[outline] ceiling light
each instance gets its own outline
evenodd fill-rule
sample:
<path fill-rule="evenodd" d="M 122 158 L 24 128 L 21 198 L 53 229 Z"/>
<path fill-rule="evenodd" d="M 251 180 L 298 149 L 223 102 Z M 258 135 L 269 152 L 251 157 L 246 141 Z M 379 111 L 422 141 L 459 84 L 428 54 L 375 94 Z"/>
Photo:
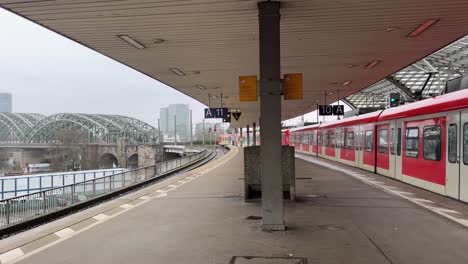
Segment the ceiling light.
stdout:
<path fill-rule="evenodd" d="M 371 62 L 365 66 L 365 69 L 371 69 L 381 62 L 381 60 L 375 60 Z"/>
<path fill-rule="evenodd" d="M 422 32 L 426 30 L 431 26 L 436 23 L 439 19 L 431 19 L 429 20 L 428 20 L 422 24 L 407 36 L 410 37 L 416 37 L 422 33 Z"/>
<path fill-rule="evenodd" d="M 170 68 L 171 71 L 176 74 L 180 76 L 185 76 L 186 74 L 184 72 L 177 68 Z"/>
<path fill-rule="evenodd" d="M 217 99 L 219 98 L 215 95 L 213 95 L 212 97 L 213 99 Z"/>
<path fill-rule="evenodd" d="M 345 86 L 351 83 L 351 80 L 349 80 L 345 82 L 342 84 Z"/>
<path fill-rule="evenodd" d="M 125 41 L 133 46 L 138 49 L 144 49 L 146 48 L 143 44 L 132 38 L 127 35 L 118 35 L 116 36 Z"/>
<path fill-rule="evenodd" d="M 161 38 L 157 38 L 153 40 L 153 43 L 156 44 L 160 44 L 164 42 L 165 42 L 165 40 Z"/>
<path fill-rule="evenodd" d="M 196 85 L 197 88 L 201 90 L 206 90 L 206 87 L 202 85 Z"/>
<path fill-rule="evenodd" d="M 330 92 L 326 95 L 333 95 L 333 92 Z"/>

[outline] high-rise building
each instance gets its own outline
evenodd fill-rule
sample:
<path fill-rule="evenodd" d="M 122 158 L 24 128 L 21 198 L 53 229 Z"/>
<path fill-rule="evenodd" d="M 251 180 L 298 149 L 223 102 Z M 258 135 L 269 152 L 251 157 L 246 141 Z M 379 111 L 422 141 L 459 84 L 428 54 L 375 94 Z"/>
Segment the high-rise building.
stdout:
<path fill-rule="evenodd" d="M 160 109 L 160 128 L 163 135 L 166 140 L 170 141 L 174 140 L 174 135 L 176 130 L 177 136 L 177 142 L 186 142 L 190 141 L 190 110 L 189 105 L 183 104 L 172 104 L 167 107 Z M 173 121 L 175 117 L 175 122 Z"/>
<path fill-rule="evenodd" d="M 9 93 L 0 93 L 0 112 L 4 112 L 11 113 L 12 111 L 12 95 Z"/>

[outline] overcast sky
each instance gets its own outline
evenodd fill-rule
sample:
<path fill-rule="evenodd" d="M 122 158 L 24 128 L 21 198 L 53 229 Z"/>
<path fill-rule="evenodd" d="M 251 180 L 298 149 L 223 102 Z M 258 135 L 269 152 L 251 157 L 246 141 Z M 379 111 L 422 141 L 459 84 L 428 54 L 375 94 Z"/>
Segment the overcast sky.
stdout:
<path fill-rule="evenodd" d="M 156 126 L 160 108 L 172 103 L 182 103 L 189 104 L 193 112 L 194 123 L 200 122 L 202 118 L 204 105 L 163 84 L 82 46 L 0 8 L 0 82 L 0 92 L 10 92 L 13 96 L 13 112 L 33 112 L 47 115 L 62 112 L 113 114 L 120 114 L 138 118 Z"/>

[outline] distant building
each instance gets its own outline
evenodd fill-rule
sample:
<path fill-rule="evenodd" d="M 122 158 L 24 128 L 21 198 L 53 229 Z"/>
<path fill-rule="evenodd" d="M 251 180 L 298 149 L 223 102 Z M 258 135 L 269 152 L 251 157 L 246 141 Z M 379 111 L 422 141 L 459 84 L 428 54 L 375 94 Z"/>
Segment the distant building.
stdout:
<path fill-rule="evenodd" d="M 160 128 L 165 140 L 168 141 L 173 141 L 174 139 L 175 129 L 177 134 L 177 142 L 186 142 L 190 141 L 190 110 L 189 105 L 183 104 L 172 104 L 167 107 L 160 109 Z M 174 118 L 176 119 L 174 124 Z"/>
<path fill-rule="evenodd" d="M 9 93 L 0 93 L 0 112 L 12 113 L 12 95 Z"/>

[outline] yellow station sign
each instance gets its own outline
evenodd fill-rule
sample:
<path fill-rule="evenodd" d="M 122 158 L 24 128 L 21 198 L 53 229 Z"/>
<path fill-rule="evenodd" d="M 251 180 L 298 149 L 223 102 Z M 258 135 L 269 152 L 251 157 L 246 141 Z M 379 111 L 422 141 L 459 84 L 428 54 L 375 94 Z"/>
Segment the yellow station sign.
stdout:
<path fill-rule="evenodd" d="M 239 79 L 239 94 L 240 102 L 258 101 L 257 100 L 258 89 L 257 86 L 257 77 L 255 76 L 240 76 Z"/>
<path fill-rule="evenodd" d="M 283 81 L 284 79 L 283 88 L 284 100 L 299 100 L 303 99 L 302 75 L 301 73 L 296 73 L 294 74 L 284 74 L 284 76 Z"/>

